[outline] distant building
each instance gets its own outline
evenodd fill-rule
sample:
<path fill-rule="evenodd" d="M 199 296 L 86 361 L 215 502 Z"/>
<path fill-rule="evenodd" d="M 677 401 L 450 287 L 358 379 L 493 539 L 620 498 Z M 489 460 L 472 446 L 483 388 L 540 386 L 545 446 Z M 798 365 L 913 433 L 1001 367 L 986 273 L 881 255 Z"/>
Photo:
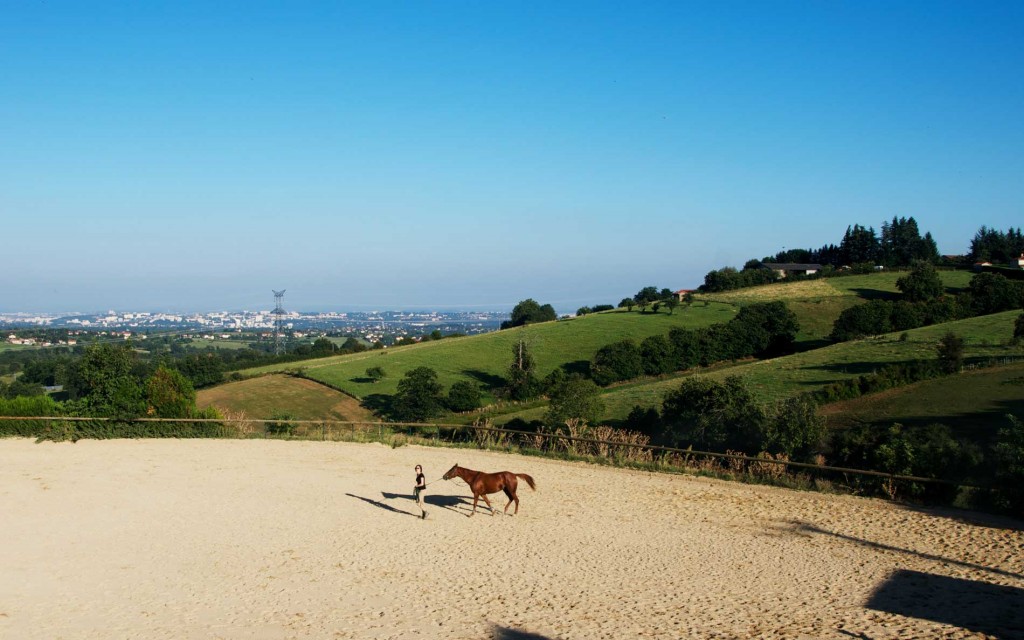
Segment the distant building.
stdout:
<path fill-rule="evenodd" d="M 819 272 L 822 268 L 822 264 L 785 263 L 762 263 L 761 267 L 777 272 L 780 277 L 784 278 L 796 275 L 811 275 Z"/>
<path fill-rule="evenodd" d="M 689 294 L 693 294 L 697 292 L 696 290 L 681 289 L 674 292 L 674 294 L 680 302 L 683 302 L 685 297 Z"/>
<path fill-rule="evenodd" d="M 1017 268 L 1024 269 L 1024 253 L 1023 253 L 1011 262 L 1010 266 Z"/>

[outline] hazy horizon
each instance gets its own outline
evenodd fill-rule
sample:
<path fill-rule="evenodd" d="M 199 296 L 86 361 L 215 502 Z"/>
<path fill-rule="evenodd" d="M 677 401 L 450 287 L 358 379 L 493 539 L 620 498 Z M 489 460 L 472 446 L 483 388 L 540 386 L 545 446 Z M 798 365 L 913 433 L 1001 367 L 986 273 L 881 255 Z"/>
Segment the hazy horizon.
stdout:
<path fill-rule="evenodd" d="M 636 6 L 588 2 L 487 5 L 347 3 L 260 4 L 182 2 L 164 6 L 59 1 L 6 6 L 0 26 L 0 209 L 5 260 L 1 310 L 175 309 L 189 311 L 272 307 L 272 288 L 286 288 L 288 309 L 509 309 L 525 297 L 552 304 L 559 312 L 622 299 L 644 287 L 694 288 L 709 270 L 788 249 L 838 243 L 848 224 L 878 227 L 895 216 L 913 216 L 936 239 L 940 253 L 963 254 L 980 224 L 1003 230 L 1020 225 L 1024 195 L 1024 84 L 1024 5 L 1009 2 L 713 3 L 654 2 Z"/>

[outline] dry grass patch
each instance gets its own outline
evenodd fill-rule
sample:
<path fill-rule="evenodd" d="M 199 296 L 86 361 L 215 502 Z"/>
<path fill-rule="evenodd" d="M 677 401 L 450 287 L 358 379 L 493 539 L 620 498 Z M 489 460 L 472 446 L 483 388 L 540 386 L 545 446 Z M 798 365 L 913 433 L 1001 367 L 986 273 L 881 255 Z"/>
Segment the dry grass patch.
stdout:
<path fill-rule="evenodd" d="M 784 282 L 701 296 L 714 301 L 730 303 L 749 303 L 796 299 L 804 299 L 845 296 L 851 294 L 837 289 L 825 279 Z"/>
<path fill-rule="evenodd" d="M 297 419 L 308 419 L 354 421 L 371 421 L 375 419 L 372 413 L 361 406 L 358 400 L 314 381 L 281 375 L 271 375 L 221 385 L 198 392 L 197 403 L 199 407 L 214 406 L 224 414 L 240 414 L 255 419 L 272 417 L 276 414 L 286 413 Z"/>

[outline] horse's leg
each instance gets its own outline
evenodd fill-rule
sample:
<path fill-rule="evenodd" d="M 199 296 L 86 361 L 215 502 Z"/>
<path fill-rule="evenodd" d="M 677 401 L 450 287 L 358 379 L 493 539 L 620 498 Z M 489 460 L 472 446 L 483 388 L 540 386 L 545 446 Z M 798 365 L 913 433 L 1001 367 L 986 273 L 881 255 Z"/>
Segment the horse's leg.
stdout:
<path fill-rule="evenodd" d="M 507 476 L 504 491 L 509 500 L 505 507 L 505 513 L 507 513 L 507 509 L 514 501 L 516 504 L 515 514 L 518 510 L 518 499 L 516 494 L 517 488 L 517 477 L 513 474 L 509 473 Z"/>
<path fill-rule="evenodd" d="M 473 509 L 469 517 L 472 517 L 476 512 L 478 501 L 480 496 L 474 492 Z"/>
<path fill-rule="evenodd" d="M 482 494 L 482 496 L 484 500 L 491 512 L 492 516 L 496 513 L 495 512 L 486 494 Z"/>

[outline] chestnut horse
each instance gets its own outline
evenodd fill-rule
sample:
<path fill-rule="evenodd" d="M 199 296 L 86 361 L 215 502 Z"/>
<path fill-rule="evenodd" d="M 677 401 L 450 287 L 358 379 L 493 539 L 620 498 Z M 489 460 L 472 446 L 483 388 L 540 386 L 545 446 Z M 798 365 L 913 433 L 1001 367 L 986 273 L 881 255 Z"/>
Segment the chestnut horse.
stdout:
<path fill-rule="evenodd" d="M 504 509 L 503 513 L 507 513 L 508 506 L 515 502 L 515 508 L 514 515 L 518 513 L 519 500 L 516 494 L 518 482 L 517 478 L 522 478 L 527 482 L 531 489 L 535 490 L 536 486 L 532 477 L 526 474 L 517 474 L 507 471 L 492 473 L 486 473 L 463 468 L 456 464 L 442 477 L 445 481 L 457 476 L 464 480 L 469 486 L 473 494 L 473 511 L 470 516 L 475 514 L 479 498 L 482 497 L 494 516 L 495 512 L 487 496 L 486 495 L 503 491 L 509 500 Z"/>

